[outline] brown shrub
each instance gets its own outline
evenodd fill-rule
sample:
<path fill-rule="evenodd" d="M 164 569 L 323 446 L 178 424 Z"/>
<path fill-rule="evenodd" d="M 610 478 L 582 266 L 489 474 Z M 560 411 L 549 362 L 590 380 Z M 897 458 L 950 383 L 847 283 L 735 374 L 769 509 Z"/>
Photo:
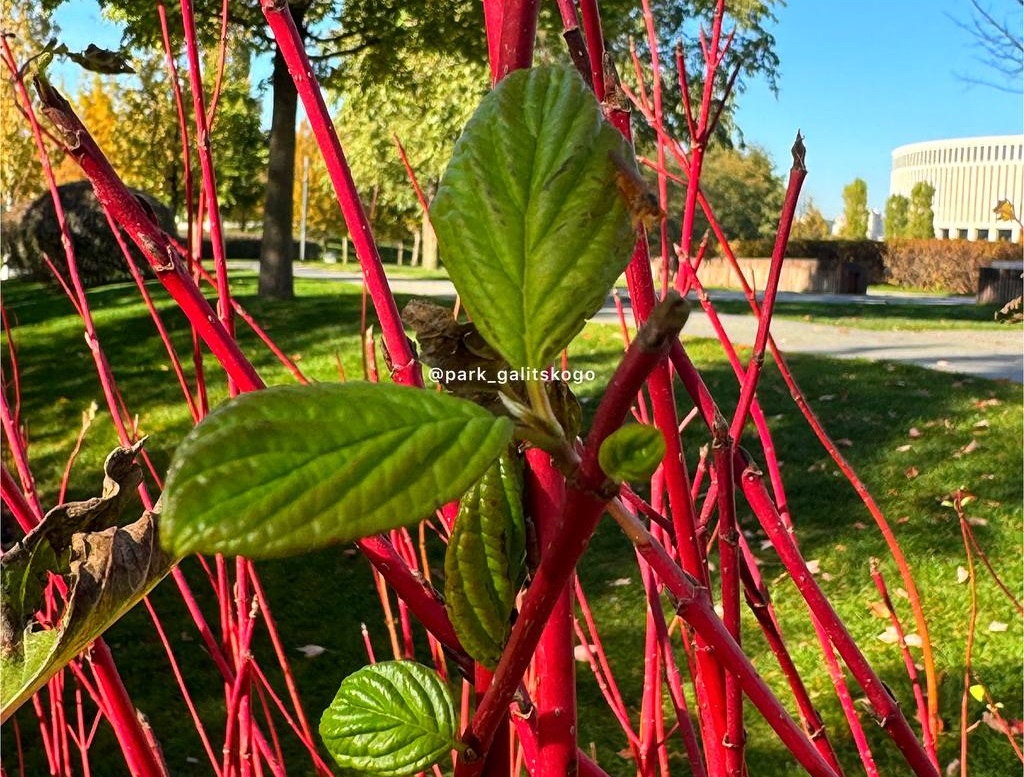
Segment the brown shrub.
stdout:
<path fill-rule="evenodd" d="M 794 258 L 810 258 L 825 262 L 858 263 L 867 274 L 867 283 L 881 283 L 885 278 L 884 259 L 884 244 L 878 241 L 868 240 L 796 239 L 791 239 L 788 244 L 786 256 Z M 758 239 L 754 240 L 735 241 L 731 243 L 734 252 L 738 257 L 751 258 L 771 257 L 774 245 L 774 239 Z"/>
<path fill-rule="evenodd" d="M 914 287 L 932 290 L 946 290 L 959 294 L 974 294 L 977 290 L 979 268 L 995 261 L 1020 260 L 1022 256 L 1021 246 L 1005 242 L 924 239 L 893 240 L 885 245 L 884 258 L 888 282 L 901 286 Z"/>

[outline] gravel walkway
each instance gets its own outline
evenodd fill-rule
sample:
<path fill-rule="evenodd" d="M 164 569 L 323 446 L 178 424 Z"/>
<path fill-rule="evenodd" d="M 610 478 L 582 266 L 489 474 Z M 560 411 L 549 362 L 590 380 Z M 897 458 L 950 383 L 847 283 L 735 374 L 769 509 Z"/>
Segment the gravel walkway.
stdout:
<path fill-rule="evenodd" d="M 776 319 L 771 326 L 775 340 L 784 352 L 821 354 L 834 357 L 905 362 L 945 372 L 968 374 L 986 378 L 1024 383 L 1024 328 L 1010 325 L 1003 330 L 952 329 L 921 331 L 885 331 L 843 327 L 781 319 Z M 903 302 L 945 306 L 965 303 L 965 298 L 890 294 L 872 294 L 864 296 L 780 293 L 779 301 L 852 302 L 869 305 Z M 454 298 L 454 289 L 450 281 L 397 278 L 391 281 L 393 292 L 424 297 Z M 723 325 L 735 343 L 750 345 L 753 341 L 757 325 L 751 316 L 721 315 Z M 296 266 L 296 277 L 361 284 L 359 272 L 342 272 Z M 683 330 L 684 337 L 716 337 L 707 317 L 697 307 Z M 618 319 L 614 306 L 610 302 L 594 318 L 598 321 L 615 323 Z M 712 299 L 743 299 L 739 292 L 711 292 Z M 255 262 L 232 262 L 240 269 L 257 269 Z"/>

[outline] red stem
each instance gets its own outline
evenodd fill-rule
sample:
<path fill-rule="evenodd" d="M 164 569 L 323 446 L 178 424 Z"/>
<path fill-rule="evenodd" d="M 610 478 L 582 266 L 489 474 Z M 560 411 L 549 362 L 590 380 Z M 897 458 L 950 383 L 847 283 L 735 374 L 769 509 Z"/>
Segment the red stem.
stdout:
<path fill-rule="evenodd" d="M 832 643 L 854 675 L 875 711 L 879 723 L 893 739 L 916 776 L 937 777 L 938 773 L 914 735 L 899 706 L 867 661 L 810 572 L 788 529 L 780 517 L 766 490 L 760 473 L 749 464 L 743 470 L 739 482 L 744 495 L 784 565 L 814 616 L 822 625 Z"/>
<path fill-rule="evenodd" d="M 10 474 L 6 466 L 1 466 L 0 471 L 0 495 L 3 501 L 11 511 L 23 532 L 28 533 L 39 521 L 38 514 L 28 503 L 19 487 Z"/>
<path fill-rule="evenodd" d="M 603 102 L 605 97 L 604 76 L 604 41 L 600 13 L 596 0 L 579 0 L 579 6 L 590 64 L 591 76 L 591 85 L 599 102 Z"/>
<path fill-rule="evenodd" d="M 735 502 L 735 488 L 731 463 L 733 444 L 723 424 L 716 422 L 712 452 L 717 486 L 719 553 L 723 616 L 723 623 L 737 644 L 741 644 L 740 633 L 740 563 L 738 550 L 739 534 L 737 526 Z M 745 774 L 744 751 L 745 733 L 743 723 L 743 700 L 738 678 L 731 674 L 725 676 L 726 728 L 725 757 L 726 774 L 730 777 L 740 777 Z"/>
<path fill-rule="evenodd" d="M 463 739 L 471 751 L 478 756 L 475 760 L 468 754 L 459 762 L 458 776 L 478 774 L 482 763 L 479 754 L 485 752 L 526 669 L 548 618 L 564 587 L 570 579 L 577 561 L 587 546 L 608 499 L 614 496 L 597 461 L 597 450 L 606 437 L 621 425 L 643 381 L 660 361 L 682 323 L 682 301 L 676 297 L 665 301 L 655 310 L 650 321 L 640 331 L 612 377 L 588 435 L 580 467 L 569 488 L 559 532 L 559 539 L 542 558 L 523 601 L 519 616 L 495 673 L 494 684 L 480 705 Z"/>
<path fill-rule="evenodd" d="M 648 382 L 656 424 L 663 434 L 666 444 L 663 471 L 668 490 L 676 543 L 685 570 L 708 586 L 708 574 L 705 555 L 697 537 L 695 512 L 677 428 L 678 420 L 668 364 L 654 369 Z M 708 771 L 716 777 L 724 760 L 723 743 L 725 727 L 725 703 L 724 680 L 720 667 L 708 651 L 698 649 L 695 682 L 698 688 L 697 698 L 700 722 L 708 758 Z M 653 308 L 655 297 L 646 237 L 640 236 L 625 275 L 635 318 L 638 325 L 647 320 Z M 628 113 L 613 109 L 609 115 L 610 121 L 627 139 L 631 138 Z"/>
<path fill-rule="evenodd" d="M 674 563 L 663 547 L 648 536 L 646 541 L 634 542 L 639 553 L 658 575 L 661 581 L 677 600 L 676 609 L 680 616 L 713 647 L 716 657 L 729 673 L 736 676 L 744 692 L 800 764 L 812 775 L 827 775 L 835 777 L 836 773 L 823 758 L 785 710 L 728 632 L 722 622 L 715 613 L 706 589 Z"/>
<path fill-rule="evenodd" d="M 693 725 L 691 721 L 680 672 L 673 652 L 668 628 L 662 611 L 660 607 L 652 610 L 657 628 L 661 658 L 665 665 L 670 696 L 676 716 L 679 729 L 693 777 L 707 777 L 706 769 Z"/>
<path fill-rule="evenodd" d="M 911 570 L 902 550 L 881 510 L 867 488 L 831 439 L 807 401 L 806 396 L 797 383 L 787 362 L 771 336 L 768 336 L 768 348 L 792 397 L 820 443 L 852 486 L 876 523 L 900 572 L 901 580 L 908 593 L 917 630 L 922 639 L 922 662 L 924 666 L 928 690 L 927 699 L 932 730 L 938 730 L 938 681 L 931 642 L 919 592 Z M 698 199 L 727 260 L 733 268 L 754 315 L 760 315 L 760 309 L 753 291 L 739 267 L 738 262 L 703 193 L 699 191 Z M 677 143 L 667 136 L 663 127 L 652 124 L 657 132 L 660 142 L 666 142 L 681 165 L 686 167 L 685 156 Z M 702 413 L 708 418 L 706 407 L 702 404 Z M 649 114 L 645 116 L 653 123 L 654 117 Z M 775 474 L 773 470 L 772 477 L 775 486 Z M 676 352 L 672 357 L 676 364 Z M 775 490 L 781 498 L 781 491 Z"/>
<path fill-rule="evenodd" d="M 501 47 L 501 41 L 503 26 L 502 18 L 505 5 L 504 0 L 483 0 L 484 21 L 488 47 L 488 55 L 493 87 L 500 79 L 498 73 L 500 58 L 499 52 Z"/>
<path fill-rule="evenodd" d="M 507 75 L 515 70 L 529 68 L 532 63 L 538 16 L 540 4 L 539 0 L 505 0 L 501 16 L 501 26 L 500 43 L 497 54 L 497 66 L 492 66 L 492 74 L 495 85 Z"/>
<path fill-rule="evenodd" d="M 205 106 L 192 0 L 180 0 L 187 55 L 189 66 L 188 71 L 193 103 L 193 115 L 196 126 L 196 145 L 199 156 L 205 202 L 209 212 L 210 233 L 218 292 L 218 315 L 225 331 L 230 338 L 234 335 L 229 284 L 227 272 L 224 240 L 216 184 L 216 177 L 210 145 L 209 120 Z M 221 24 L 226 27 L 226 13 Z M 224 46 L 222 41 L 221 52 L 223 57 Z"/>
<path fill-rule="evenodd" d="M 978 612 L 977 584 L 971 547 L 968 534 L 965 528 L 967 520 L 963 510 L 963 492 L 958 490 L 954 495 L 953 502 L 961 530 L 968 572 L 970 602 L 964 663 L 963 688 L 961 699 L 960 720 L 960 777 L 968 777 L 968 712 L 974 642 L 976 633 L 976 624 Z"/>
<path fill-rule="evenodd" d="M 908 676 L 911 682 L 915 701 L 918 711 L 918 718 L 922 725 L 922 731 L 925 747 L 936 769 L 939 765 L 935 745 L 935 739 L 934 732 L 930 729 L 926 703 L 919 681 L 914 659 L 909 650 L 905 636 L 905 632 L 897 614 L 879 566 L 878 559 L 872 558 L 870 562 L 870 570 L 872 579 L 886 607 L 890 617 L 890 621 L 897 635 L 897 643 L 901 653 Z"/>
<path fill-rule="evenodd" d="M 170 239 L 157 225 L 119 179 L 100 149 L 65 99 L 47 83 L 37 79 L 37 85 L 44 112 L 56 126 L 64 140 L 66 153 L 72 157 L 92 184 L 98 200 L 138 246 L 152 266 L 158 278 L 178 304 L 241 390 L 246 391 L 264 387 L 263 383 L 230 335 L 223 327 L 187 272 L 181 256 Z"/>
<path fill-rule="evenodd" d="M 537 715 L 537 730 L 539 747 L 542 755 L 533 777 L 561 777 L 577 773 L 577 721 L 572 621 L 573 607 L 572 589 L 567 582 L 560 593 L 538 643 L 534 661 L 538 669 L 536 687 L 533 694 Z M 527 451 L 526 492 L 526 506 L 533 519 L 542 555 L 557 540 L 565 495 L 565 479 L 554 466 L 549 455 L 540 449 L 531 449 Z"/>
<path fill-rule="evenodd" d="M 825 759 L 839 774 L 843 772 L 827 734 L 824 722 L 811 700 L 808 692 L 784 641 L 769 594 L 764 584 L 752 553 L 741 533 L 739 543 L 743 555 L 742 576 L 747 603 L 755 617 L 793 693 L 805 731 Z M 823 651 L 829 666 L 830 676 L 833 663 L 838 668 L 830 643 L 823 644 Z M 840 672 L 839 683 L 835 688 L 841 699 L 850 699 Z M 859 721 L 855 713 L 850 721 L 856 741 Z"/>
<path fill-rule="evenodd" d="M 644 672 L 640 719 L 640 761 L 638 765 L 638 773 L 644 777 L 654 777 L 656 757 L 661 751 L 663 744 L 663 735 L 658 729 L 658 713 L 662 706 L 662 686 L 663 670 L 654 614 L 654 610 L 660 610 L 661 606 L 657 581 L 648 564 L 640 556 L 638 563 L 647 605 L 645 616 Z"/>
<path fill-rule="evenodd" d="M 220 765 L 217 761 L 216 756 L 210 743 L 204 726 L 185 683 L 171 645 L 160 621 L 148 597 L 143 600 L 155 627 L 160 641 L 168 658 L 174 677 L 190 715 L 204 749 L 217 777 L 221 775 Z"/>
<path fill-rule="evenodd" d="M 627 738 L 630 748 L 635 760 L 639 759 L 638 750 L 639 740 L 632 727 L 629 714 L 611 670 L 594 622 L 592 611 L 578 579 L 574 578 L 575 599 L 584 618 L 585 630 L 577 620 L 575 628 L 578 640 L 584 648 L 590 667 L 601 692 Z"/>
<path fill-rule="evenodd" d="M 751 357 L 741 389 L 740 399 L 729 431 L 733 440 L 738 442 L 755 394 L 763 365 L 766 346 L 788 240 L 806 170 L 803 159 L 803 142 L 798 132 L 793 151 L 794 157 L 772 256 Z M 696 179 L 691 176 L 691 182 L 696 189 Z"/>
<path fill-rule="evenodd" d="M 280 52 L 287 66 L 322 154 L 358 258 L 380 323 L 383 339 L 394 365 L 393 374 L 395 382 L 410 385 L 423 386 L 418 362 L 413 354 L 383 269 L 379 253 L 347 162 L 328 110 L 299 33 L 288 9 L 288 5 L 277 0 L 261 0 L 262 8 Z"/>
<path fill-rule="evenodd" d="M 167 777 L 162 764 L 141 727 L 136 711 L 118 674 L 109 650 L 102 639 L 97 639 L 92 645 L 90 652 L 90 664 L 96 679 L 98 688 L 104 700 L 105 711 L 115 729 L 118 741 L 133 777 Z"/>

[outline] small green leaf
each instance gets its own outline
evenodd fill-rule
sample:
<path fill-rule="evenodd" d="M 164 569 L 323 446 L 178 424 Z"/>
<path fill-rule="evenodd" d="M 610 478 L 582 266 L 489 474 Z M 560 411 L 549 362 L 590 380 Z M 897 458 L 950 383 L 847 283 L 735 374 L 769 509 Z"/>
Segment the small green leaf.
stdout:
<path fill-rule="evenodd" d="M 969 693 L 977 702 L 985 702 L 985 690 L 983 685 L 977 684 L 969 686 Z"/>
<path fill-rule="evenodd" d="M 510 631 L 510 619 L 516 596 L 525 568 L 525 524 L 522 505 L 522 470 L 516 454 L 506 453 L 490 467 L 483 477 L 463 496 L 445 555 L 445 601 L 456 633 L 469 655 L 490 669 L 496 666 Z"/>
<path fill-rule="evenodd" d="M 322 717 L 319 730 L 328 750 L 341 768 L 360 774 L 379 775 L 383 777 L 404 777 L 425 769 L 437 762 L 453 747 L 456 733 L 456 722 L 453 702 L 450 693 L 435 671 L 412 661 L 390 661 L 363 667 L 343 681 L 335 698 Z"/>
<path fill-rule="evenodd" d="M 513 425 L 466 401 L 432 392 L 399 386 L 353 383 L 278 387 L 236 397 L 205 419 L 183 441 L 174 456 L 165 488 L 161 532 L 167 547 L 180 556 L 192 552 L 246 555 L 253 558 L 283 556 L 356 539 L 419 521 L 440 506 L 464 493 L 508 444 Z"/>
<path fill-rule="evenodd" d="M 571 67 L 542 66 L 509 74 L 482 102 L 463 131 L 431 207 L 431 217 L 446 268 L 481 334 L 513 367 L 546 367 L 602 305 L 609 289 L 627 264 L 635 236 L 626 202 L 616 183 L 623 170 L 635 172 L 634 155 L 628 143 L 604 118 L 595 97 Z"/>
<path fill-rule="evenodd" d="M 650 425 L 630 424 L 620 428 L 604 440 L 599 450 L 599 463 L 603 471 L 616 482 L 645 480 L 650 477 L 664 458 L 666 447 L 664 438 L 660 430 Z"/>

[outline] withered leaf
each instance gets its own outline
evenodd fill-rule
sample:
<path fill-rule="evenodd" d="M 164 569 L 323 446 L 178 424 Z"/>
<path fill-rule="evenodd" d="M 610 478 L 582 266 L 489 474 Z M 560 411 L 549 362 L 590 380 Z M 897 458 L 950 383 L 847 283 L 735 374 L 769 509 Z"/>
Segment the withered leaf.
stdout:
<path fill-rule="evenodd" d="M 429 301 L 416 299 L 408 302 L 401 314 L 403 323 L 415 333 L 420 360 L 439 373 L 441 385 L 452 394 L 470 400 L 497 415 L 508 416 L 509 412 L 499 397 L 500 392 L 523 405 L 530 404 L 524 381 L 506 379 L 512 371 L 509 364 L 481 336 L 472 322 L 455 320 L 449 309 Z M 545 384 L 554 413 L 571 440 L 581 429 L 581 410 L 578 400 L 565 382 L 558 380 Z"/>
<path fill-rule="evenodd" d="M 156 513 L 147 512 L 138 520 L 121 528 L 114 525 L 142 475 L 134 459 L 142 443 L 131 448 L 118 448 L 106 459 L 103 497 L 66 504 L 50 510 L 43 522 L 5 555 L 3 583 L 4 610 L 13 616 L 5 619 L 0 664 L 0 721 L 5 720 L 29 697 L 153 588 L 170 570 L 176 560 L 164 552 L 159 544 Z M 51 571 L 67 579 L 67 605 L 56 628 L 44 629 L 30 619 L 43 589 L 38 576 Z M 44 570 L 41 561 L 47 558 L 52 565 Z M 8 574 L 12 553 L 14 571 Z"/>

